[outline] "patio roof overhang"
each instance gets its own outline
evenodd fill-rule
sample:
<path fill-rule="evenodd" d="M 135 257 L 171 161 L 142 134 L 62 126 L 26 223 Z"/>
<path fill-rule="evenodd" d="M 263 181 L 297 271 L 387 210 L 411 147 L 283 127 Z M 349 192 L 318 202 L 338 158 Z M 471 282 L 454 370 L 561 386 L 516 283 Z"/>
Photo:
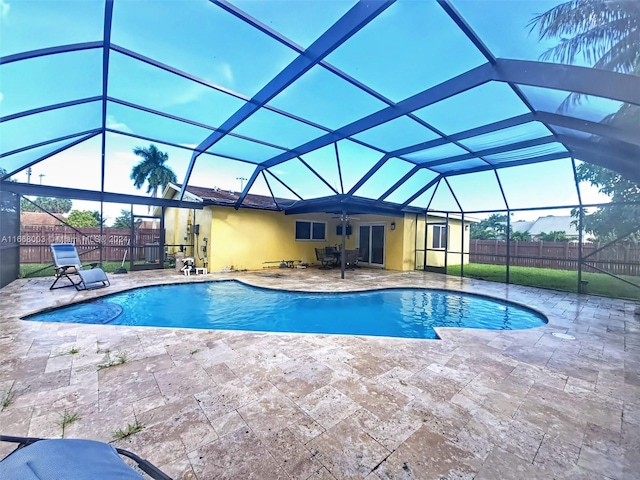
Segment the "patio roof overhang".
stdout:
<path fill-rule="evenodd" d="M 284 214 L 289 215 L 311 213 L 323 213 L 339 215 L 345 214 L 349 215 L 362 214 L 393 216 L 404 216 L 405 213 L 420 214 L 424 213 L 423 209 L 412 207 L 402 207 L 389 202 L 381 202 L 365 198 L 352 197 L 345 195 L 338 195 L 334 196 L 297 202 L 290 206 L 284 209 Z"/>

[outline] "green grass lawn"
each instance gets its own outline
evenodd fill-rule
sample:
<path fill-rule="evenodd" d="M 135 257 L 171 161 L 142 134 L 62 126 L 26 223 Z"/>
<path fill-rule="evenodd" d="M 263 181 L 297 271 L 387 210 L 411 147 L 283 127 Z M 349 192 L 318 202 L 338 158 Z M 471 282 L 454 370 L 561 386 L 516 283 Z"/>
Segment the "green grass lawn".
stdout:
<path fill-rule="evenodd" d="M 577 292 L 577 286 L 578 272 L 572 271 L 526 267 L 512 267 L 510 269 L 510 283 L 521 285 L 538 287 L 564 291 Z M 583 281 L 587 281 L 586 293 L 616 298 L 625 298 L 640 300 L 640 288 L 636 288 L 605 274 L 583 272 L 582 277 Z M 464 268 L 464 277 L 500 282 L 506 282 L 506 266 L 481 264 L 466 264 Z M 447 274 L 460 276 L 460 265 L 455 265 L 447 267 Z M 640 286 L 640 277 L 622 276 L 622 278 Z"/>

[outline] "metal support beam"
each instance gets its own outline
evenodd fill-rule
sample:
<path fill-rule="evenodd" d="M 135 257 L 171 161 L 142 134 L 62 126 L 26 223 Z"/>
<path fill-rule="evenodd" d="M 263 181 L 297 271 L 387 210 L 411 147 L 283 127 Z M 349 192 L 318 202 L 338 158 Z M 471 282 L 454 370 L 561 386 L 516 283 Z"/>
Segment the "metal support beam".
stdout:
<path fill-rule="evenodd" d="M 264 169 L 261 173 L 264 180 L 266 184 L 272 198 L 275 204 L 277 209 L 280 210 L 280 207 L 275 196 L 267 178 L 265 174 L 265 173 Z"/>
<path fill-rule="evenodd" d="M 305 161 L 301 157 L 297 157 L 300 162 L 304 165 L 319 179 L 330 189 L 337 195 L 339 194 L 337 190 L 323 177 Z"/>
<path fill-rule="evenodd" d="M 448 260 L 450 241 L 449 243 L 450 232 L 449 215 L 450 215 L 447 211 L 445 219 L 445 228 L 446 236 L 445 240 L 444 263 L 444 271 L 445 275 L 447 273 L 448 265 Z"/>
<path fill-rule="evenodd" d="M 445 177 L 443 177 L 444 180 L 457 205 L 460 212 L 462 212 L 464 211 L 456 195 L 447 178 Z"/>
<path fill-rule="evenodd" d="M 51 47 L 29 51 L 11 55 L 0 57 L 0 65 L 3 65 L 18 61 L 31 59 L 43 56 L 52 55 L 62 53 L 72 52 L 91 49 L 95 49 L 103 47 L 103 41 L 96 41 L 94 42 L 88 42 Z"/>
<path fill-rule="evenodd" d="M 346 199 L 347 199 L 354 195 L 356 191 L 374 175 L 387 161 L 388 157 L 385 155 L 351 188 L 346 194 Z"/>
<path fill-rule="evenodd" d="M 393 1 L 367 0 L 356 4 L 327 30 L 311 45 L 282 70 L 249 101 L 243 105 L 221 125 L 219 130 L 210 135 L 198 145 L 198 150 L 207 150 L 241 123 L 247 119 L 257 111 L 336 49 L 394 3 Z M 183 185 L 187 184 L 198 155 L 194 153 L 188 166 Z M 240 206 L 251 186 L 249 181 L 236 203 Z M 184 191 L 183 187 L 178 198 L 182 198 Z"/>
<path fill-rule="evenodd" d="M 126 136 L 160 144 L 167 145 L 172 147 L 186 150 L 193 151 L 193 148 L 182 145 L 164 140 L 157 139 L 157 138 L 139 135 L 127 132 L 109 128 L 106 128 L 106 132 Z M 214 154 L 210 152 L 201 152 L 202 154 L 211 156 L 216 157 L 224 158 L 256 166 L 256 163 L 243 159 L 226 155 Z"/>
<path fill-rule="evenodd" d="M 340 158 L 337 142 L 334 142 L 334 148 L 336 160 L 336 162 L 340 184 L 340 193 L 344 195 L 344 187 L 342 173 Z"/>
<path fill-rule="evenodd" d="M 461 218 L 461 256 L 460 273 L 460 277 L 464 277 L 464 257 L 465 251 L 464 253 L 465 239 L 465 216 L 464 211 L 462 211 Z"/>
<path fill-rule="evenodd" d="M 428 183 L 412 196 L 402 204 L 402 208 L 406 207 L 407 206 L 430 188 L 435 184 L 439 182 L 443 175 L 439 175 Z"/>
<path fill-rule="evenodd" d="M 146 107 L 119 99 L 111 97 L 107 97 L 107 100 L 127 107 L 142 111 L 165 118 L 192 125 L 212 131 L 217 131 L 216 127 L 198 122 L 189 119 Z M 284 151 L 288 149 L 283 146 L 267 142 L 257 139 L 231 132 L 227 135 L 237 138 Z"/>
<path fill-rule="evenodd" d="M 583 230 L 584 212 L 582 199 L 575 159 L 572 156 L 571 161 L 573 176 L 579 203 L 578 216 L 578 282 L 577 289 L 578 293 L 583 293 L 582 279 L 583 261 Z"/>
<path fill-rule="evenodd" d="M 64 198 L 79 200 L 95 201 L 99 202 L 104 196 L 104 202 L 114 203 L 133 204 L 180 208 L 203 209 L 203 204 L 199 202 L 180 201 L 172 199 L 167 199 L 124 194 L 95 191 L 71 188 L 58 187 L 35 184 L 29 184 L 13 182 L 0 182 L 2 190 L 10 191 L 22 195 Z"/>
<path fill-rule="evenodd" d="M 456 176 L 468 173 L 472 173 L 497 169 L 507 168 L 516 166 L 525 165 L 542 162 L 568 158 L 570 155 L 566 152 L 557 152 L 559 153 L 554 153 L 521 160 L 502 162 L 495 165 L 491 165 L 468 168 L 446 173 L 441 175 L 446 177 Z"/>
<path fill-rule="evenodd" d="M 253 184 L 260 173 L 264 170 L 265 170 L 262 166 L 258 165 L 257 165 L 251 176 L 247 182 Z M 243 201 L 248 191 L 245 186 L 245 191 L 244 189 L 240 196 L 241 197 Z M 241 202 L 240 203 L 236 202 L 234 206 L 235 209 L 238 210 L 240 206 Z"/>
<path fill-rule="evenodd" d="M 283 186 L 290 192 L 300 200 L 304 200 L 301 196 L 290 187 L 284 182 L 270 171 L 266 170 L 267 173 Z"/>
<path fill-rule="evenodd" d="M 353 122 L 341 128 L 330 134 L 324 135 L 297 147 L 291 152 L 284 153 L 263 162 L 263 166 L 270 167 L 284 162 L 297 155 L 301 155 L 354 135 L 407 114 L 413 111 L 435 103 L 491 81 L 494 74 L 493 67 L 487 63 L 464 73 L 406 99 L 393 106 L 388 107 Z"/>
<path fill-rule="evenodd" d="M 175 75 L 225 94 L 232 96 L 245 102 L 250 102 L 252 98 L 218 85 L 209 81 L 150 58 L 112 43 L 111 50 L 112 50 L 149 65 Z M 334 131 L 327 127 L 282 110 L 267 104 L 262 106 L 262 108 L 329 133 Z M 354 138 L 349 139 L 354 142 L 380 152 L 385 153 L 379 148 Z M 118 103 L 126 104 L 123 100 L 118 100 Z M 108 98 L 112 101 L 116 101 L 114 98 Z M 244 137 L 236 135 L 240 138 Z M 138 105 L 137 108 L 142 108 Z M 256 139 L 250 139 L 256 141 Z"/>
<path fill-rule="evenodd" d="M 510 213 L 508 209 L 507 212 L 506 238 L 506 284 L 510 284 L 510 250 L 511 232 L 511 228 Z"/>
<path fill-rule="evenodd" d="M 505 59 L 500 58 L 496 60 L 493 80 L 504 82 L 566 91 L 606 98 L 636 105 L 640 105 L 640 76 L 625 74 L 594 68 L 534 61 Z"/>
<path fill-rule="evenodd" d="M 101 185 L 100 190 L 104 194 L 106 170 L 106 135 L 107 113 L 107 102 L 109 71 L 109 63 L 111 31 L 113 12 L 113 0 L 105 0 L 105 10 L 103 30 L 103 45 L 102 84 L 102 119 L 101 123 L 102 127 L 101 144 Z M 103 239 L 103 223 L 102 218 L 104 201 L 101 197 L 100 206 L 101 217 L 100 228 L 100 238 Z M 102 263 L 103 257 L 103 253 L 102 242 L 100 242 L 100 263 Z M 164 252 L 163 247 L 159 251 Z"/>
<path fill-rule="evenodd" d="M 424 168 L 434 167 L 476 158 L 483 156 L 493 155 L 535 146 L 544 145 L 558 141 L 555 137 L 550 135 L 545 137 L 522 141 L 478 151 L 474 153 L 469 153 L 432 161 L 420 162 L 419 165 Z M 564 156 L 569 156 L 566 152 Z"/>
<path fill-rule="evenodd" d="M 12 171 L 8 172 L 0 178 L 2 180 L 11 176 L 42 161 L 55 155 L 65 150 L 81 143 L 95 136 L 101 132 L 98 130 L 96 130 L 76 140 L 54 150 L 31 161 L 26 164 L 20 166 Z"/>
<path fill-rule="evenodd" d="M 534 114 L 534 119 L 547 124 L 551 124 L 562 127 L 627 143 L 638 146 L 640 146 L 640 137 L 637 130 L 627 130 L 604 123 L 600 123 L 555 113 L 539 111 Z"/>
<path fill-rule="evenodd" d="M 416 173 L 422 168 L 418 166 L 415 166 L 385 192 L 376 200 L 378 201 L 382 201 L 390 195 L 401 186 Z"/>
<path fill-rule="evenodd" d="M 0 117 L 0 123 L 13 120 L 31 115 L 45 112 L 58 109 L 102 100 L 102 96 L 94 96 L 71 101 L 63 102 L 46 106 L 28 110 Z"/>
<path fill-rule="evenodd" d="M 26 151 L 44 146 L 56 143 L 62 141 L 76 138 L 80 136 L 93 134 L 101 132 L 101 129 L 98 128 L 59 137 L 45 141 L 23 147 L 10 151 L 0 154 L 0 159 L 3 158 Z"/>
<path fill-rule="evenodd" d="M 495 169 L 494 168 L 494 172 L 501 194 L 501 195 L 505 204 L 507 211 L 509 210 L 509 205 L 504 189 L 497 170 Z"/>
<path fill-rule="evenodd" d="M 343 208 L 341 216 L 341 254 L 341 279 L 345 279 L 346 259 L 346 235 L 347 215 L 347 210 Z"/>

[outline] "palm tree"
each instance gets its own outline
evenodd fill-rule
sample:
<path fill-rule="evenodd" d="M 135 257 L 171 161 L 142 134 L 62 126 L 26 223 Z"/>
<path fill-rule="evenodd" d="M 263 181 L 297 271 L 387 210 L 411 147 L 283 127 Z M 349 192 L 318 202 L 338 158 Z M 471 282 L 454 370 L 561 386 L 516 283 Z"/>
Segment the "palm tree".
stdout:
<path fill-rule="evenodd" d="M 168 154 L 159 150 L 155 145 L 151 144 L 148 148 L 135 147 L 132 152 L 143 159 L 133 167 L 130 177 L 134 182 L 134 186 L 139 189 L 147 182 L 147 194 L 151 193 L 153 197 L 157 197 L 159 187 L 165 188 L 171 182 L 176 182 L 177 178 L 172 169 L 165 164 L 168 160 Z"/>
<path fill-rule="evenodd" d="M 554 60 L 562 63 L 573 64 L 580 56 L 596 68 L 610 70 L 622 73 L 631 73 L 640 74 L 640 2 L 631 0 L 570 0 L 534 17 L 528 24 L 532 32 L 537 29 L 539 40 L 558 38 L 560 43 L 546 51 L 540 56 L 541 60 Z M 573 93 L 560 106 L 565 109 L 569 104 L 579 104 L 581 95 Z"/>

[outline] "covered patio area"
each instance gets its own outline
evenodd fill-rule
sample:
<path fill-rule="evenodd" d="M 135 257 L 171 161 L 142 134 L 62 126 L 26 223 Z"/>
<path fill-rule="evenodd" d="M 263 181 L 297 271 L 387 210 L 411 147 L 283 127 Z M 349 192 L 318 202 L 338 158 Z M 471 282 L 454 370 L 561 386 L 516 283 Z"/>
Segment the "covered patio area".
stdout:
<path fill-rule="evenodd" d="M 140 431 L 114 443 L 144 456 L 175 478 L 345 479 L 430 478 L 518 479 L 527 478 L 633 479 L 640 469 L 640 319 L 634 302 L 479 281 L 417 271 L 396 272 L 359 269 L 339 283 L 335 271 L 270 269 L 260 272 L 230 273 L 186 277 L 173 271 L 151 271 L 109 276 L 113 287 L 84 293 L 69 289 L 49 291 L 50 278 L 19 279 L 4 288 L 0 314 L 0 432 L 10 435 L 89 438 L 112 442 L 116 431 L 137 425 Z M 438 329 L 441 340 L 414 340 L 382 337 L 294 334 L 26 322 L 19 317 L 41 309 L 144 285 L 227 279 L 233 278 L 254 286 L 307 291 L 349 291 L 390 287 L 443 288 L 488 295 L 531 306 L 548 316 L 548 326 L 519 331 L 494 331 L 475 329 Z M 106 358 L 126 360 L 104 368 Z M 553 332 L 573 335 L 575 340 L 556 338 Z M 9 452 L 6 445 L 1 445 L 0 458 Z"/>

